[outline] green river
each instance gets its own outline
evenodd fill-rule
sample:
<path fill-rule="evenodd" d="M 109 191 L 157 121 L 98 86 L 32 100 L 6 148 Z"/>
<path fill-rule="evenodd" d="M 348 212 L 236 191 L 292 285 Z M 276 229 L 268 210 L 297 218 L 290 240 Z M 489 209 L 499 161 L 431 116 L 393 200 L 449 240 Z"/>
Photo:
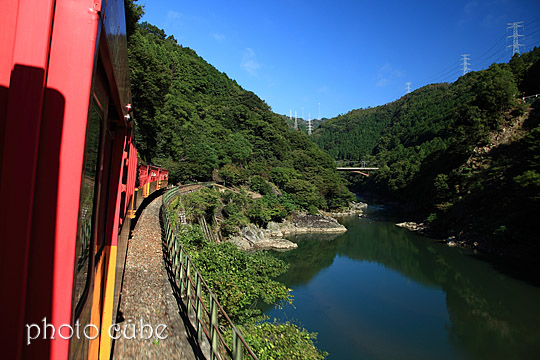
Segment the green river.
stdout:
<path fill-rule="evenodd" d="M 298 243 L 298 249 L 274 255 L 290 263 L 290 269 L 278 279 L 293 289 L 294 305 L 265 311 L 269 317 L 292 322 L 318 333 L 317 346 L 330 353 L 328 360 L 347 359 L 540 359 L 540 288 L 505 274 L 489 263 L 478 259 L 468 250 L 452 248 L 395 226 L 392 222 L 355 217 L 343 218 L 341 222 L 348 228 L 347 233 L 338 236 L 316 235 L 297 236 L 290 239 Z"/>

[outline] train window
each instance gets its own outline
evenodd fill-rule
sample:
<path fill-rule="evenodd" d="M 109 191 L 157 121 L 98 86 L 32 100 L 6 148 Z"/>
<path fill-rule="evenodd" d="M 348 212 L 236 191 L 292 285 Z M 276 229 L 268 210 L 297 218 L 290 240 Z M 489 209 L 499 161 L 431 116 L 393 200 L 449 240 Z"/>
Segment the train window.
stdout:
<path fill-rule="evenodd" d="M 92 251 L 92 239 L 94 234 L 96 217 L 95 211 L 98 188 L 99 156 L 99 152 L 101 145 L 103 114 L 101 108 L 93 101 L 91 108 L 87 129 L 85 151 L 85 160 L 83 172 L 78 227 L 78 235 L 76 243 L 76 260 L 75 279 L 74 304 L 77 304 L 75 313 L 79 312 L 89 285 Z"/>

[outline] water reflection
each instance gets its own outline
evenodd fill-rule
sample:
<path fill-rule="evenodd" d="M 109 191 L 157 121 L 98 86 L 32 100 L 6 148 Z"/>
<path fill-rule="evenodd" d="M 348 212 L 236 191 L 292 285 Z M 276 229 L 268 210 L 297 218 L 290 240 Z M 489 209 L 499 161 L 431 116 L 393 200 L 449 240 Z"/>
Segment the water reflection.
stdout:
<path fill-rule="evenodd" d="M 319 332 L 319 346 L 331 353 L 330 359 L 373 358 L 407 358 L 538 359 L 540 354 L 540 289 L 496 271 L 487 263 L 474 258 L 465 250 L 450 248 L 397 227 L 392 223 L 367 219 L 349 218 L 342 221 L 349 231 L 333 240 L 311 236 L 298 236 L 293 239 L 300 247 L 290 252 L 275 254 L 290 264 L 290 270 L 279 279 L 294 290 L 296 309 L 268 310 L 270 316 L 294 318 L 310 330 Z"/>

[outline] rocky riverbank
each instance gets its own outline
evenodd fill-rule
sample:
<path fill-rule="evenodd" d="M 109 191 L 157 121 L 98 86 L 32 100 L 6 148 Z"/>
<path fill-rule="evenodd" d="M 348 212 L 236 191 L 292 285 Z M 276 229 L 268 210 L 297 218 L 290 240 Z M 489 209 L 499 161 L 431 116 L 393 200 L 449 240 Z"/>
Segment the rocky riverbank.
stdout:
<path fill-rule="evenodd" d="M 432 231 L 429 226 L 423 223 L 409 222 L 403 222 L 401 223 L 397 223 L 396 226 L 401 227 L 418 234 L 435 238 L 443 238 L 439 241 L 450 247 L 458 247 L 467 248 L 475 250 L 481 250 L 485 252 L 489 252 L 489 249 L 482 247 L 478 241 L 476 241 L 478 237 L 471 237 L 463 235 L 457 236 L 449 236 L 443 237 L 442 234 L 437 234 Z"/>
<path fill-rule="evenodd" d="M 490 235 L 476 231 L 472 224 L 466 228 L 449 230 L 443 227 L 434 228 L 428 223 L 421 221 L 422 217 L 421 213 L 410 204 L 402 203 L 397 202 L 374 193 L 362 193 L 363 198 L 372 203 L 383 205 L 392 211 L 392 218 L 410 219 L 417 220 L 417 222 L 410 221 L 398 223 L 395 225 L 407 229 L 420 235 L 431 238 L 450 247 L 456 247 L 470 249 L 476 254 L 483 256 L 505 259 L 505 261 L 514 261 L 519 262 L 539 264 L 540 254 L 540 247 L 534 243 L 525 241 L 521 242 L 509 241 L 503 236 Z M 370 214 L 369 217 L 378 220 Z"/>
<path fill-rule="evenodd" d="M 315 233 L 340 233 L 348 231 L 345 227 L 337 222 L 337 220 L 331 217 L 322 215 L 296 214 L 290 220 L 286 220 L 280 223 L 270 222 L 265 230 L 253 224 L 246 226 L 240 230 L 240 234 L 229 238 L 229 240 L 239 248 L 245 250 L 263 250 L 268 249 L 282 251 L 297 248 L 297 244 L 283 238 L 283 236 L 292 234 Z"/>
<path fill-rule="evenodd" d="M 364 210 L 367 209 L 368 205 L 367 203 L 361 202 L 350 202 L 349 207 L 342 211 L 338 212 L 327 212 L 323 213 L 324 215 L 334 217 L 342 217 L 346 216 L 357 215 L 361 216 L 364 214 Z"/>

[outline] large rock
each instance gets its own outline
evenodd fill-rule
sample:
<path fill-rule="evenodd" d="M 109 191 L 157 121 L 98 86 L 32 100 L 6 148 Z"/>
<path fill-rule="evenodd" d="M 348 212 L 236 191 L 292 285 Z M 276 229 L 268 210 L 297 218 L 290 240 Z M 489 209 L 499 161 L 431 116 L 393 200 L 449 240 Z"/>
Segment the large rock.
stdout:
<path fill-rule="evenodd" d="M 405 222 L 401 223 L 397 223 L 396 226 L 404 228 L 414 232 L 420 232 L 425 230 L 426 228 L 423 223 L 408 222 Z"/>
<path fill-rule="evenodd" d="M 367 203 L 360 202 L 356 202 L 352 201 L 354 202 L 349 203 L 349 207 L 342 210 L 344 211 L 327 213 L 326 215 L 328 215 L 334 217 L 341 217 L 355 215 L 362 215 L 364 210 L 368 207 Z"/>
<path fill-rule="evenodd" d="M 228 241 L 234 244 L 239 248 L 245 250 L 262 250 L 266 249 L 281 250 L 287 250 L 297 248 L 297 244 L 285 239 L 279 237 L 283 235 L 279 227 L 276 223 L 269 223 L 267 229 L 262 229 L 253 224 L 248 225 L 241 229 L 239 236 L 230 237 Z"/>
<path fill-rule="evenodd" d="M 282 237 L 283 235 L 280 224 L 273 222 L 269 222 L 265 231 L 266 236 L 273 237 Z"/>
<path fill-rule="evenodd" d="M 323 232 L 321 233 L 342 232 L 346 232 L 347 230 L 343 225 L 339 224 L 337 220 L 331 217 L 319 215 L 299 214 L 293 217 L 291 221 L 282 223 L 281 230 L 283 234 L 310 233 Z"/>
<path fill-rule="evenodd" d="M 333 217 L 319 215 L 297 214 L 289 221 L 285 221 L 281 223 L 269 222 L 267 228 L 263 229 L 253 224 L 248 225 L 241 229 L 239 235 L 230 237 L 228 240 L 239 248 L 245 250 L 261 250 L 265 249 L 280 250 L 287 250 L 297 248 L 297 244 L 282 238 L 285 235 L 289 234 L 312 233 L 340 233 L 348 231 L 344 226 L 340 224 Z"/>
<path fill-rule="evenodd" d="M 359 202 L 353 202 L 355 201 L 351 202 L 349 207 L 353 210 L 362 210 L 367 208 L 368 206 L 368 204 L 367 203 Z"/>

